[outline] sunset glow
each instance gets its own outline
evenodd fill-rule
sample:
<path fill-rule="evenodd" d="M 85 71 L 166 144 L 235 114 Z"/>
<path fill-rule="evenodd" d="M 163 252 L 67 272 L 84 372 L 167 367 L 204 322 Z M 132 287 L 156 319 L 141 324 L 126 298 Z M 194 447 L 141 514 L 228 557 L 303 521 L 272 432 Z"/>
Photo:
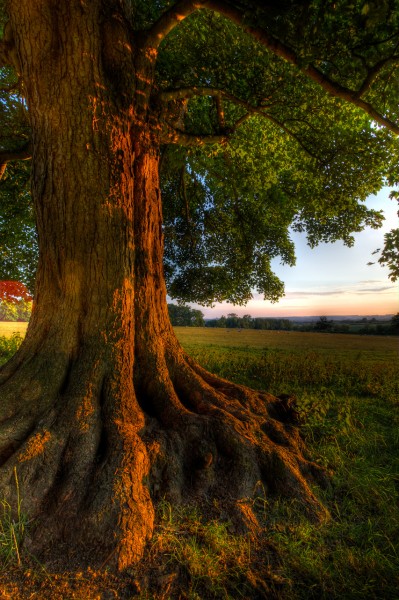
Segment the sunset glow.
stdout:
<path fill-rule="evenodd" d="M 384 234 L 392 228 L 398 227 L 397 204 L 389 198 L 389 189 L 384 189 L 376 196 L 370 197 L 367 201 L 368 207 L 383 211 L 385 218 L 383 227 L 378 230 L 367 229 L 355 235 L 355 245 L 349 249 L 340 242 L 332 244 L 323 244 L 312 250 L 307 246 L 305 234 L 292 234 L 296 246 L 297 262 L 295 267 L 281 266 L 277 260 L 272 263 L 277 275 L 285 282 L 286 295 L 276 305 L 266 301 L 258 294 L 245 307 L 235 306 L 227 303 L 217 304 L 213 309 L 197 306 L 207 318 L 216 318 L 233 312 L 239 315 L 248 314 L 254 317 L 275 317 L 360 315 L 358 316 L 396 314 L 399 310 L 398 282 L 392 282 L 389 278 L 389 269 L 378 264 L 378 254 L 372 254 L 384 244 Z"/>

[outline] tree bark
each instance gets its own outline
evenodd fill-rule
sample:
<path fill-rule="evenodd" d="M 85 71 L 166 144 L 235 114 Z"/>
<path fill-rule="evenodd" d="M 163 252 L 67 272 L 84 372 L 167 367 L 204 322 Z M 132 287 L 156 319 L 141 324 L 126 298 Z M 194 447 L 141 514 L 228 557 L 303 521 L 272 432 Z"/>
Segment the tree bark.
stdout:
<path fill-rule="evenodd" d="M 15 468 L 18 478 L 23 510 L 33 521 L 28 542 L 32 551 L 48 558 L 62 557 L 64 562 L 113 565 L 120 570 L 140 559 L 154 525 L 154 502 L 165 495 L 174 502 L 219 498 L 250 528 L 256 523 L 248 500 L 260 480 L 271 493 L 283 491 L 300 498 L 312 515 L 323 519 L 326 513 L 308 486 L 307 477 L 317 476 L 318 468 L 305 459 L 296 427 L 287 423 L 292 413 L 288 402 L 220 380 L 194 363 L 179 347 L 168 318 L 162 263 L 162 213 L 158 175 L 159 129 L 149 104 L 156 53 L 133 48 L 121 14 L 101 11 L 99 2 L 10 0 L 9 11 L 32 124 L 32 194 L 36 210 L 40 252 L 34 312 L 23 344 L 13 359 L 0 370 L 0 493 L 16 506 Z"/>

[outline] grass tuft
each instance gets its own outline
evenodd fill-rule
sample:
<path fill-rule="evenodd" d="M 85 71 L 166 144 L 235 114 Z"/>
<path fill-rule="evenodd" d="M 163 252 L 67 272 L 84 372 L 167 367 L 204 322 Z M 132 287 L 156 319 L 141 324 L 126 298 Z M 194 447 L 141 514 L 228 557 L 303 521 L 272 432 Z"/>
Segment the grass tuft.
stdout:
<path fill-rule="evenodd" d="M 21 510 L 21 500 L 20 496 L 19 485 L 16 468 L 14 468 L 14 477 L 15 481 L 17 502 L 14 511 L 9 503 L 5 500 L 0 501 L 1 510 L 0 519 L 0 559 L 3 566 L 7 566 L 11 563 L 17 563 L 18 566 L 21 566 L 21 560 L 20 547 L 26 532 L 27 521 Z"/>

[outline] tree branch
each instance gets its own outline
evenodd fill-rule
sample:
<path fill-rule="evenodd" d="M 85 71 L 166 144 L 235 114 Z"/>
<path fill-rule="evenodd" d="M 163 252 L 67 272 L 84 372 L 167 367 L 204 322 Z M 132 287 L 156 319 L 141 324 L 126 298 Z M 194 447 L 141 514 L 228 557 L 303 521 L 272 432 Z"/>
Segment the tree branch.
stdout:
<path fill-rule="evenodd" d="M 161 140 L 163 143 L 172 144 L 178 144 L 185 147 L 196 146 L 198 147 L 207 144 L 225 144 L 228 140 L 228 135 L 200 135 L 188 134 L 167 124 L 167 131 L 163 133 Z"/>
<path fill-rule="evenodd" d="M 366 76 L 363 82 L 356 95 L 360 99 L 369 89 L 383 67 L 391 62 L 399 59 L 399 55 L 395 55 L 377 62 L 372 68 L 369 68 Z"/>
<path fill-rule="evenodd" d="M 208 0 L 205 7 L 223 15 L 238 25 L 246 32 L 257 40 L 276 55 L 284 59 L 297 67 L 306 76 L 318 84 L 328 93 L 333 96 L 347 101 L 360 108 L 374 120 L 394 133 L 399 135 L 399 125 L 384 116 L 380 113 L 369 103 L 363 100 L 360 96 L 359 90 L 351 90 L 332 80 L 313 65 L 308 65 L 302 66 L 300 58 L 293 50 L 269 34 L 262 28 L 249 25 L 245 23 L 245 13 L 223 0 Z"/>
<path fill-rule="evenodd" d="M 19 79 L 15 82 L 8 85 L 2 86 L 0 86 L 0 92 L 4 92 L 8 93 L 12 92 L 16 90 L 19 92 L 20 92 L 21 82 L 21 78 L 17 78 Z"/>
<path fill-rule="evenodd" d="M 218 120 L 220 130 L 225 130 L 225 116 L 224 112 L 223 101 L 221 95 L 216 95 L 215 98 L 215 102 Z"/>
<path fill-rule="evenodd" d="M 148 31 L 144 40 L 144 47 L 148 47 L 157 49 L 165 37 L 183 20 L 197 10 L 205 7 L 209 1 L 206 0 L 178 0 L 174 5 L 164 12 L 161 16 Z"/>
<path fill-rule="evenodd" d="M 0 41 L 0 67 L 11 66 L 12 66 L 12 62 L 10 56 L 10 50 L 11 48 L 10 43 L 3 39 L 1 40 Z"/>
<path fill-rule="evenodd" d="M 223 98 L 228 100 L 237 105 L 242 106 L 246 109 L 251 111 L 255 111 L 268 108 L 268 105 L 256 107 L 245 101 L 222 89 L 209 87 L 202 87 L 192 86 L 194 87 L 181 88 L 170 90 L 165 90 L 158 95 L 158 99 L 162 102 L 169 102 L 181 99 L 189 99 L 198 96 L 219 98 L 220 101 Z M 224 112 L 223 114 L 223 121 L 224 119 Z"/>
<path fill-rule="evenodd" d="M 167 34 L 183 20 L 197 10 L 203 8 L 207 8 L 226 17 L 239 26 L 273 53 L 294 65 L 306 76 L 322 87 L 325 91 L 334 97 L 340 98 L 360 108 L 375 121 L 399 136 L 399 125 L 383 115 L 374 108 L 372 104 L 362 99 L 362 96 L 369 88 L 382 65 L 377 68 L 374 74 L 374 68 L 370 70 L 368 75 L 359 90 L 352 90 L 332 80 L 321 71 L 313 65 L 302 66 L 300 57 L 290 48 L 261 28 L 246 24 L 245 20 L 246 16 L 244 11 L 231 5 L 224 0 L 179 0 L 161 16 L 148 32 L 144 44 L 149 47 L 157 49 Z"/>
<path fill-rule="evenodd" d="M 253 115 L 259 115 L 267 119 L 295 140 L 308 155 L 312 158 L 318 158 L 302 141 L 299 136 L 265 110 L 266 106 L 254 106 L 247 102 L 225 91 L 216 88 L 200 87 L 193 87 L 191 88 L 183 88 L 161 92 L 160 99 L 164 101 L 171 101 L 184 98 L 187 99 L 197 96 L 209 96 L 218 98 L 220 102 L 222 98 L 226 98 L 233 103 L 241 106 L 245 108 L 247 112 L 235 122 L 233 127 L 228 130 L 230 136 L 245 121 Z M 228 137 L 226 133 L 226 139 Z"/>
<path fill-rule="evenodd" d="M 18 151 L 12 151 L 14 152 L 6 151 L 0 151 L 0 180 L 1 180 L 5 172 L 7 164 L 12 161 L 17 160 L 27 160 L 31 159 L 31 152 L 30 141 L 25 146 Z"/>

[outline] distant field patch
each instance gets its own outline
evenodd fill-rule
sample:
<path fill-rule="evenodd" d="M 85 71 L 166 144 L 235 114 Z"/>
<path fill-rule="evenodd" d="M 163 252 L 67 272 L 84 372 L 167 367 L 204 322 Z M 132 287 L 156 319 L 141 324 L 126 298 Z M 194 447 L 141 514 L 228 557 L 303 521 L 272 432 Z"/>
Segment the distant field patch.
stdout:
<path fill-rule="evenodd" d="M 26 322 L 8 322 L 0 321 L 0 337 L 11 337 L 14 333 L 18 333 L 23 336 L 25 335 L 28 323 Z"/>

